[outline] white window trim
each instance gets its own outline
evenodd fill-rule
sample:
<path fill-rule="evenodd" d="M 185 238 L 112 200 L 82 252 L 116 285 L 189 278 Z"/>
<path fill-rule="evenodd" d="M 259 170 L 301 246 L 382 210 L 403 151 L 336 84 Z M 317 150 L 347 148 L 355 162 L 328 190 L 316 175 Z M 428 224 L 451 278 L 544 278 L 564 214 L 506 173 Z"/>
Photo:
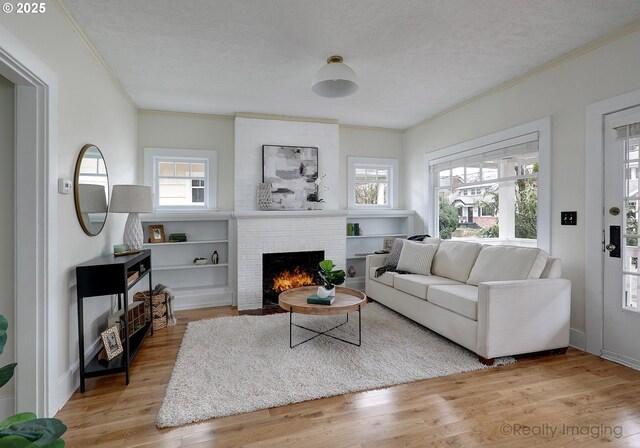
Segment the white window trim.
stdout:
<path fill-rule="evenodd" d="M 435 234 L 438 227 L 436 220 L 436 213 L 431 213 L 432 207 L 437 206 L 438 202 L 435 196 L 435 189 L 430 174 L 430 164 L 433 160 L 456 156 L 463 157 L 463 153 L 511 139 L 535 132 L 539 133 L 538 152 L 539 169 L 538 174 L 538 221 L 537 246 L 549 252 L 551 251 L 551 117 L 549 116 L 511 128 L 434 151 L 425 154 L 424 164 L 425 176 L 425 203 L 424 216 L 428 217 L 425 221 L 425 233 Z"/>
<path fill-rule="evenodd" d="M 398 159 L 386 158 L 360 157 L 348 157 L 348 182 L 347 195 L 348 193 L 347 203 L 349 209 L 392 209 L 397 208 L 398 200 L 398 183 L 399 163 Z M 366 165 L 370 167 L 390 168 L 389 189 L 390 187 L 389 201 L 389 205 L 365 204 L 355 204 L 355 169 L 357 165 Z"/>
<path fill-rule="evenodd" d="M 172 148 L 166 148 L 144 147 L 144 184 L 148 186 L 152 187 L 153 195 L 154 211 L 169 211 L 208 212 L 217 210 L 217 150 L 180 149 Z M 156 158 L 189 159 L 199 159 L 207 161 L 205 176 L 208 182 L 205 187 L 208 194 L 205 200 L 205 207 L 199 206 L 158 206 L 158 198 L 157 183 L 154 181 L 156 177 Z"/>

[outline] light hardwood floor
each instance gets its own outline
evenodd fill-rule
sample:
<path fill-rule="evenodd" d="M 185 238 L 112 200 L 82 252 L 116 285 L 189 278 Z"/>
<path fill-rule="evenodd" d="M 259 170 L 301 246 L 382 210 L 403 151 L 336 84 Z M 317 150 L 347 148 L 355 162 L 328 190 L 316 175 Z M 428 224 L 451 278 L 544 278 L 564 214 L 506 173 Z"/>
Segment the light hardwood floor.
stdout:
<path fill-rule="evenodd" d="M 124 386 L 124 374 L 88 380 L 86 394 L 76 393 L 57 415 L 69 428 L 64 437 L 68 447 L 319 447 L 422 447 L 427 446 L 472 447 L 478 446 L 533 447 L 540 445 L 555 447 L 627 446 L 640 448 L 640 373 L 573 349 L 566 354 L 522 358 L 514 365 L 411 383 L 380 390 L 350 394 L 223 418 L 181 427 L 159 430 L 153 422 L 164 395 L 186 325 L 190 321 L 238 314 L 230 307 L 178 312 L 179 325 L 158 332 L 147 340 L 133 365 L 130 386 Z"/>

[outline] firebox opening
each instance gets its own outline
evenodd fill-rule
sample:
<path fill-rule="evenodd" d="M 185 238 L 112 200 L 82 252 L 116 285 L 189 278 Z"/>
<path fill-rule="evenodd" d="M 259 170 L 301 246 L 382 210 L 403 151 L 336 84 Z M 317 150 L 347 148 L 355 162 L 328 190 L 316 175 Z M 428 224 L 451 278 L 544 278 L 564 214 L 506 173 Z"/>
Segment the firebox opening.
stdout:
<path fill-rule="evenodd" d="M 296 252 L 263 254 L 263 308 L 278 307 L 278 295 L 283 291 L 297 287 L 322 284 L 318 272 L 319 268 L 318 263 L 324 259 L 324 251 L 307 251 L 303 252 Z"/>

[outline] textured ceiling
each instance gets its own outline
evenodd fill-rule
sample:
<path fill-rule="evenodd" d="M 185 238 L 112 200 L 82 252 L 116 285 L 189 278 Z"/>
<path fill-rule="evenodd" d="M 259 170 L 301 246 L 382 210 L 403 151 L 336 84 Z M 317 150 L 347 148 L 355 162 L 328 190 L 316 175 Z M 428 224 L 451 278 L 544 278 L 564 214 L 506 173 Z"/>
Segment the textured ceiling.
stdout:
<path fill-rule="evenodd" d="M 590 42 L 640 18 L 640 0 L 241 0 L 62 0 L 137 105 L 142 108 L 216 114 L 246 112 L 340 119 L 344 123 L 397 128 L 406 128 Z M 359 76 L 360 90 L 353 96 L 340 99 L 321 98 L 312 93 L 309 82 L 331 54 L 340 54 Z"/>

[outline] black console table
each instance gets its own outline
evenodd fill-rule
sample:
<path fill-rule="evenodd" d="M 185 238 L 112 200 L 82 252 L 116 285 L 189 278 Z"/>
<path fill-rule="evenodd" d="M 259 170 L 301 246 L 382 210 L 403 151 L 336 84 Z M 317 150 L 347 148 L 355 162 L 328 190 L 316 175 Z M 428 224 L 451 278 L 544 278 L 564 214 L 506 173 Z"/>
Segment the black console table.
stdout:
<path fill-rule="evenodd" d="M 124 335 L 128 334 L 129 323 L 128 310 L 128 291 L 146 276 L 148 277 L 150 298 L 153 290 L 152 283 L 151 250 L 143 250 L 136 254 L 118 257 L 111 255 L 97 258 L 76 267 L 78 323 L 79 339 L 80 389 L 83 394 L 85 390 L 85 379 L 88 378 L 124 372 L 126 376 L 126 384 L 129 385 L 130 373 L 129 368 L 150 329 L 153 335 L 153 312 L 150 313 L 151 317 L 146 322 L 145 326 L 130 337 L 124 337 L 123 344 L 124 352 L 111 360 L 99 359 L 100 350 L 85 364 L 84 324 L 83 319 L 83 303 L 86 298 L 99 296 L 118 295 L 118 310 L 124 309 Z M 130 282 L 128 278 L 132 272 L 138 272 L 138 277 Z"/>

